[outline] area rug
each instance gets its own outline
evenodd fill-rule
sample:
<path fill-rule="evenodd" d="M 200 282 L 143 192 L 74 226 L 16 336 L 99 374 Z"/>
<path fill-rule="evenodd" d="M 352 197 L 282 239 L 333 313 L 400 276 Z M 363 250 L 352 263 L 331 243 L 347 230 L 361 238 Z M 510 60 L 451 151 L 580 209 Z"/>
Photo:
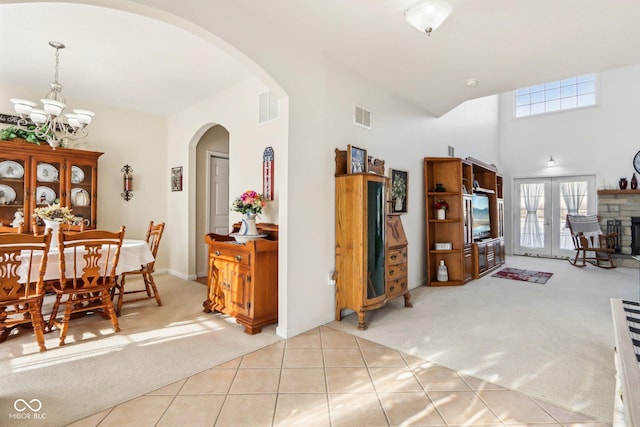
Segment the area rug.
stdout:
<path fill-rule="evenodd" d="M 504 268 L 491 276 L 501 278 L 528 282 L 540 284 L 545 284 L 554 273 L 536 271 L 532 270 L 527 270 L 512 268 Z"/>

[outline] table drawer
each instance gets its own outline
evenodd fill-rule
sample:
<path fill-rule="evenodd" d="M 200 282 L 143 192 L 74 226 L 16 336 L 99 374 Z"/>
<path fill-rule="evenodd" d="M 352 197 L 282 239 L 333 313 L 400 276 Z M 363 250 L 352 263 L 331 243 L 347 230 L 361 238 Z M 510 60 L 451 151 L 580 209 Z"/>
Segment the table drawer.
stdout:
<path fill-rule="evenodd" d="M 393 265 L 407 262 L 407 246 L 395 249 L 388 249 L 386 252 L 386 265 Z"/>
<path fill-rule="evenodd" d="M 251 254 L 246 252 L 234 250 L 229 248 L 217 247 L 213 247 L 210 251 L 210 256 L 215 259 L 219 259 L 225 261 L 235 262 L 244 265 L 250 265 Z"/>

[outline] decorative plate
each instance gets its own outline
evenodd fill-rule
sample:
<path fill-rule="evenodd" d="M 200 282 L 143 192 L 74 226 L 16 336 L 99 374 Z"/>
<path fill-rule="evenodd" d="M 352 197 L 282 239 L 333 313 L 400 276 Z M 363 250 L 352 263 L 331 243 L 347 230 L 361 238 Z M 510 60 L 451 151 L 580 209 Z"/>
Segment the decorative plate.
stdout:
<path fill-rule="evenodd" d="M 12 187 L 5 185 L 0 184 L 0 197 L 5 197 L 6 201 L 6 203 L 11 203 L 16 199 L 16 195 L 15 191 Z"/>
<path fill-rule="evenodd" d="M 53 204 L 56 198 L 56 193 L 49 187 L 44 186 L 40 186 L 36 188 L 36 204 Z"/>
<path fill-rule="evenodd" d="M 74 183 L 80 183 L 84 180 L 85 176 L 83 171 L 80 167 L 74 166 L 72 166 L 71 173 L 71 182 Z"/>
<path fill-rule="evenodd" d="M 46 182 L 53 182 L 58 181 L 58 171 L 53 165 L 46 163 L 41 163 L 37 165 L 37 177 L 39 181 Z"/>
<path fill-rule="evenodd" d="M 90 199 L 89 194 L 85 189 L 79 188 L 72 188 L 71 191 L 71 202 L 72 206 L 88 206 L 90 203 Z M 86 196 L 86 204 L 81 201 L 78 203 L 79 199 L 77 197 L 79 192 Z"/>
<path fill-rule="evenodd" d="M 0 163 L 0 177 L 7 178 L 22 178 L 24 175 L 24 168 L 18 163 L 14 161 L 7 160 Z"/>

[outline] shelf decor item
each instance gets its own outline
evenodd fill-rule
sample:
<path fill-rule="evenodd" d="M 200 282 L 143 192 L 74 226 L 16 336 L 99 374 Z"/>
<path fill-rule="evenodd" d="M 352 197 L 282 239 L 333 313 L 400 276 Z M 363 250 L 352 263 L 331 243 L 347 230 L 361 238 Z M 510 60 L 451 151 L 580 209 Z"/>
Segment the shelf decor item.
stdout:
<path fill-rule="evenodd" d="M 619 186 L 621 190 L 623 190 L 627 189 L 628 182 L 626 178 L 620 178 L 619 182 Z"/>
<path fill-rule="evenodd" d="M 437 276 L 437 280 L 440 282 L 444 282 L 448 281 L 448 270 L 446 265 L 445 264 L 444 260 L 440 260 L 440 263 L 438 267 Z"/>
<path fill-rule="evenodd" d="M 441 220 L 446 219 L 446 211 L 449 207 L 447 202 L 441 199 L 439 199 L 435 204 L 434 206 L 436 210 L 437 215 L 437 219 Z"/>

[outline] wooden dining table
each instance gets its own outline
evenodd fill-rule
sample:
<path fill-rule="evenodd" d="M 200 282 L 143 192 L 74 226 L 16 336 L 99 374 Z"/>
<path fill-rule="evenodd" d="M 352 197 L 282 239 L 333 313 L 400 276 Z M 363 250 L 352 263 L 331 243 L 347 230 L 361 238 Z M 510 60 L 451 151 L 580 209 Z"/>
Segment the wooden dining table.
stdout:
<path fill-rule="evenodd" d="M 146 240 L 124 239 L 121 247 L 119 261 L 116 270 L 117 276 L 124 272 L 139 270 L 143 266 L 155 260 Z M 60 279 L 59 260 L 60 255 L 57 248 L 51 248 L 48 253 L 47 264 L 44 280 L 46 281 Z M 33 259 L 33 264 L 31 268 L 31 277 L 37 277 L 37 273 L 42 255 L 35 252 Z M 69 266 L 73 261 L 73 248 L 65 251 L 66 262 Z M 24 281 L 27 265 L 23 264 L 24 271 L 20 273 Z M 78 257 L 82 257 L 82 253 L 78 253 Z"/>

